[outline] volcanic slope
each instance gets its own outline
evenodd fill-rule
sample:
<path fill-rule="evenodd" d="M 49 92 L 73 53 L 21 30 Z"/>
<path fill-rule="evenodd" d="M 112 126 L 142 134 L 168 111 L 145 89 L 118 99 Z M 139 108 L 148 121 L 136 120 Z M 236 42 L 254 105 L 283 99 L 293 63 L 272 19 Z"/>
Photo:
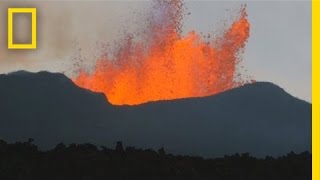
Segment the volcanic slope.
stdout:
<path fill-rule="evenodd" d="M 136 106 L 114 106 L 110 104 L 102 93 L 95 93 L 76 86 L 72 81 L 62 74 L 45 72 L 32 73 L 24 71 L 20 71 L 12 73 L 0 75 L 0 138 L 10 141 L 23 141 L 30 137 L 35 139 L 35 143 L 46 149 L 51 147 L 60 142 L 69 143 L 74 142 L 78 143 L 87 142 L 110 146 L 120 139 L 126 145 L 155 149 L 163 146 L 168 152 L 213 157 L 240 152 L 248 152 L 257 156 L 271 155 L 276 156 L 286 153 L 292 150 L 296 152 L 311 150 L 311 104 L 295 98 L 276 85 L 266 82 L 258 82 L 245 85 L 210 97 L 182 99 L 167 101 L 152 102 Z"/>

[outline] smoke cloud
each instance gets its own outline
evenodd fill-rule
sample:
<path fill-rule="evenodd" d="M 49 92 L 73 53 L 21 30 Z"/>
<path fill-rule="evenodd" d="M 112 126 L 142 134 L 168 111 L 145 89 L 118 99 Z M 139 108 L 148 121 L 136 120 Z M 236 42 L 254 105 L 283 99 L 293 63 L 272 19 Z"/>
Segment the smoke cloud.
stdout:
<path fill-rule="evenodd" d="M 5 73 L 18 70 L 38 71 L 45 70 L 56 72 L 68 71 L 73 62 L 74 56 L 81 56 L 82 59 L 88 59 L 87 63 L 94 59 L 94 51 L 97 42 L 110 42 L 114 40 L 119 36 L 118 27 L 122 26 L 129 14 L 135 11 L 143 11 L 143 4 L 148 2 L 77 2 L 73 1 L 61 2 L 48 1 L 50 2 L 29 1 L 27 2 L 1 2 L 0 9 L 1 14 L 0 19 L 3 24 L 7 25 L 7 9 L 10 7 L 37 7 L 37 37 L 38 41 L 36 50 L 7 50 L 7 28 L 0 28 L 0 73 Z M 29 38 L 30 30 L 28 23 L 30 20 L 26 15 L 20 16 L 15 16 L 14 27 L 14 32 L 17 43 L 21 39 Z"/>

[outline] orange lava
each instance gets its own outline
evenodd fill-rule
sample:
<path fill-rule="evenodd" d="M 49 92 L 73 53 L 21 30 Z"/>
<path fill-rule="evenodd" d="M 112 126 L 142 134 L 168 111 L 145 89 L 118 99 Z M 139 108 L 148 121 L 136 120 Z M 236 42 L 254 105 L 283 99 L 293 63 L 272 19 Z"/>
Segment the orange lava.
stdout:
<path fill-rule="evenodd" d="M 90 72 L 80 68 L 77 75 L 73 80 L 78 86 L 89 89 L 96 92 L 103 92 L 107 97 L 109 102 L 115 105 L 136 105 L 152 101 L 177 99 L 181 98 L 209 96 L 235 87 L 241 85 L 242 81 L 236 78 L 236 69 L 239 53 L 244 47 L 249 35 L 250 24 L 248 22 L 245 8 L 242 9 L 238 18 L 232 23 L 231 27 L 225 30 L 221 35 L 221 37 L 211 42 L 206 41 L 195 32 L 190 32 L 184 36 L 180 35 L 181 22 L 183 15 L 182 2 L 178 0 L 168 2 L 157 3 L 156 13 L 152 14 L 149 19 L 150 19 L 144 39 L 136 40 L 130 34 L 120 46 L 112 58 L 106 53 L 97 61 L 94 69 Z"/>

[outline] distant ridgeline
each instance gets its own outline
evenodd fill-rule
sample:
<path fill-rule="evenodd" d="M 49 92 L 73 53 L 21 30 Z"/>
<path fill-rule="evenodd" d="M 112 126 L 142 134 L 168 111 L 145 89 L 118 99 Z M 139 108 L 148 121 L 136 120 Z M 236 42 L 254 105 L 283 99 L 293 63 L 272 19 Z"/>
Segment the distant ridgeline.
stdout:
<path fill-rule="evenodd" d="M 206 159 L 199 157 L 186 156 L 167 154 L 162 147 L 157 152 L 150 149 L 143 150 L 132 147 L 123 148 L 122 143 L 118 142 L 115 149 L 109 149 L 103 146 L 99 148 L 91 144 L 71 144 L 67 146 L 61 143 L 57 145 L 54 149 L 46 151 L 39 151 L 37 146 L 32 143 L 32 138 L 27 142 L 19 142 L 12 144 L 8 144 L 4 141 L 0 140 L 0 179 L 8 179 L 12 180 L 29 179 L 35 180 L 46 179 L 54 180 L 69 179 L 86 179 L 90 180 L 111 179 L 117 180 L 124 179 L 154 179 L 161 180 L 192 179 L 197 180 L 203 179 L 226 180 L 242 179 L 251 180 L 302 180 L 311 179 L 311 154 L 307 152 L 296 154 L 293 152 L 281 157 L 275 158 L 268 156 L 264 158 L 257 158 L 253 157 L 248 153 L 238 154 L 212 159 Z"/>
<path fill-rule="evenodd" d="M 246 85 L 212 96 L 200 98 L 193 98 L 154 102 L 133 106 L 115 106 L 106 101 L 106 97 L 100 93 L 95 93 L 77 86 L 63 74 L 46 72 L 32 73 L 20 71 L 0 76 L 0 137 L 10 142 L 22 141 L 30 137 L 36 139 L 35 143 L 42 149 L 51 149 L 59 142 L 70 143 L 86 143 L 103 144 L 110 146 L 115 142 L 120 140 L 130 146 L 157 149 L 164 146 L 168 152 L 175 154 L 198 155 L 206 157 L 219 157 L 233 154 L 237 152 L 248 152 L 258 157 L 262 157 L 266 155 L 279 156 L 291 151 L 299 153 L 305 151 L 311 151 L 311 104 L 295 98 L 276 85 L 266 82 L 258 82 Z"/>

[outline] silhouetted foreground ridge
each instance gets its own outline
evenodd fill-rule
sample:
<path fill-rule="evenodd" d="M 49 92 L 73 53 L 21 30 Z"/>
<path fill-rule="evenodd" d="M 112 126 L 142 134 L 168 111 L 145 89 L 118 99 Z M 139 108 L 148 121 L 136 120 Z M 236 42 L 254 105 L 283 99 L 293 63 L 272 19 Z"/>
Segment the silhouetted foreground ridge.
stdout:
<path fill-rule="evenodd" d="M 149 149 L 144 150 L 131 147 L 123 148 L 122 143 L 118 142 L 115 149 L 109 149 L 103 146 L 99 148 L 91 144 L 71 144 L 67 146 L 63 144 L 59 144 L 53 149 L 49 151 L 39 151 L 37 146 L 32 143 L 32 138 L 27 142 L 18 142 L 13 144 L 9 144 L 0 139 L 0 180 L 70 180 L 70 179 L 83 180 L 134 179 L 170 179 L 196 179 L 235 180 L 239 179 L 254 180 L 301 180 L 311 179 L 311 154 L 307 152 L 296 154 L 292 152 L 284 156 L 277 158 L 267 157 L 259 159 L 252 157 L 247 153 L 228 156 L 222 158 L 210 159 L 206 159 L 199 157 L 195 157 L 166 154 L 163 148 L 156 151 Z"/>

